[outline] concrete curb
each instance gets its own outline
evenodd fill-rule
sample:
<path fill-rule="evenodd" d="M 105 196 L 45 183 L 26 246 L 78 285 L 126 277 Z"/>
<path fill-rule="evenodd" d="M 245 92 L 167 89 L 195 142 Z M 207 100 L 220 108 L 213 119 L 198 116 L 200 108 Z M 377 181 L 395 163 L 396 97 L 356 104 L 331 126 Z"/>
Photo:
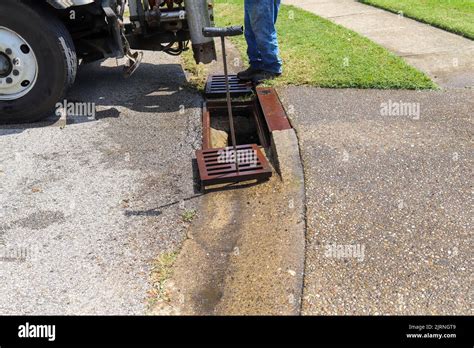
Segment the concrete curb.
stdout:
<path fill-rule="evenodd" d="M 271 133 L 272 139 L 272 153 L 274 156 L 272 159 L 283 181 L 293 183 L 300 185 L 303 185 L 302 192 L 304 195 L 304 176 L 303 167 L 300 156 L 298 140 L 294 129 L 287 129 L 289 130 L 275 131 Z"/>
<path fill-rule="evenodd" d="M 304 285 L 305 257 L 306 253 L 306 197 L 305 190 L 304 169 L 300 152 L 298 139 L 294 128 L 286 130 L 271 132 L 271 143 L 272 153 L 274 157 L 272 160 L 280 175 L 284 184 L 287 188 L 287 190 L 293 197 L 297 213 L 300 217 L 300 222 L 294 226 L 292 233 L 295 238 L 295 252 L 299 255 L 298 262 L 298 272 L 295 278 L 295 288 L 301 288 L 299 295 L 298 302 L 301 305 L 296 314 L 301 314 L 301 308 Z"/>

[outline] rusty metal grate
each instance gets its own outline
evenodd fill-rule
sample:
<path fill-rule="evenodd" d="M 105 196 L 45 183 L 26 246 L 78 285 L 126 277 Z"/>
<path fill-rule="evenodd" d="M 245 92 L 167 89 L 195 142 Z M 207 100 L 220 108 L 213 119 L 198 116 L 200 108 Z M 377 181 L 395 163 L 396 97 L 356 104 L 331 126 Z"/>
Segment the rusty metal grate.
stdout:
<path fill-rule="evenodd" d="M 208 79 L 206 85 L 206 89 L 205 93 L 206 97 L 211 98 L 222 98 L 226 97 L 225 75 L 211 75 Z M 249 95 L 253 94 L 252 84 L 248 82 L 244 82 L 239 79 L 236 75 L 229 75 L 229 80 L 230 92 L 233 97 L 236 96 L 236 97 L 240 96 Z"/>
<path fill-rule="evenodd" d="M 272 177 L 272 171 L 270 165 L 258 146 L 255 144 L 237 146 L 237 156 L 239 160 L 239 172 L 237 172 L 237 168 L 233 154 L 233 147 L 229 147 L 218 149 L 213 149 L 197 150 L 196 155 L 201 181 L 203 186 L 226 183 L 246 181 L 249 180 L 264 180 Z"/>

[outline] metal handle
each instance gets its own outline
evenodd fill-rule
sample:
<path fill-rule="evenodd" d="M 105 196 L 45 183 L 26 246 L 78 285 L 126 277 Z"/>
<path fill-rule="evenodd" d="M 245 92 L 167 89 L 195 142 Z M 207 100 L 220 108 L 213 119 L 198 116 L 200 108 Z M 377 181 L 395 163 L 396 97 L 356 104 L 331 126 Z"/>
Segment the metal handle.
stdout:
<path fill-rule="evenodd" d="M 243 35 L 244 31 L 244 27 L 242 26 L 231 26 L 229 27 L 209 27 L 203 28 L 203 35 L 206 37 L 223 37 L 236 36 Z"/>

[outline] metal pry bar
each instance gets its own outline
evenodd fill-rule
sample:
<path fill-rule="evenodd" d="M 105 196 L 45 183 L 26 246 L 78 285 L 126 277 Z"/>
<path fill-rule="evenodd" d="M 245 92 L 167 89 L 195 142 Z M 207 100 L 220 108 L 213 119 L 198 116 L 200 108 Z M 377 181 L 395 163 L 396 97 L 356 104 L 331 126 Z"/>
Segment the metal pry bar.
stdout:
<path fill-rule="evenodd" d="M 221 38 L 223 57 L 224 70 L 226 90 L 226 95 L 228 112 L 230 127 L 231 137 L 233 145 L 234 158 L 236 165 L 237 174 L 239 174 L 239 163 L 237 146 L 233 118 L 231 96 L 230 91 L 228 70 L 225 43 L 225 37 L 242 35 L 244 32 L 243 26 L 233 26 L 231 27 L 221 28 L 213 27 L 203 28 L 203 35 L 206 37 L 219 37 Z"/>

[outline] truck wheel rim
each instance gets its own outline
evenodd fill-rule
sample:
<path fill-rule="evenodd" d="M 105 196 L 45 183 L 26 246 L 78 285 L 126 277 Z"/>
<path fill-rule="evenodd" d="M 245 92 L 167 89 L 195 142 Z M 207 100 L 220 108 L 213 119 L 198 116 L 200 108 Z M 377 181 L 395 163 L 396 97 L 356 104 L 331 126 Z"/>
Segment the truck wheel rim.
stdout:
<path fill-rule="evenodd" d="M 17 33 L 5 27 L 0 26 L 0 100 L 14 100 L 25 96 L 34 86 L 36 82 L 38 74 L 38 64 L 36 56 L 30 45 Z"/>

